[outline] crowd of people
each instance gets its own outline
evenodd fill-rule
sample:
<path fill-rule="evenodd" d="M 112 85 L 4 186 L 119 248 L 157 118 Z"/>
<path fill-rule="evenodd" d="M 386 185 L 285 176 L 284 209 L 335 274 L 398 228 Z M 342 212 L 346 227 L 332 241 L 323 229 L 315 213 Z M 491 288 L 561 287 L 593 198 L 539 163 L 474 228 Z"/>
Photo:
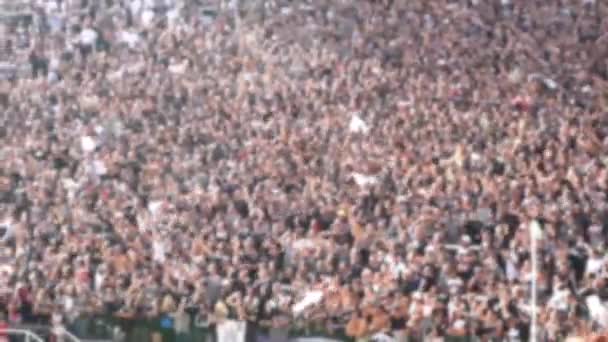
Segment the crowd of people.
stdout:
<path fill-rule="evenodd" d="M 608 2 L 597 0 L 473 0 L 251 1 L 233 2 L 211 15 L 199 1 L 89 0 L 35 0 L 31 16 L 5 23 L 5 53 L 17 67 L 27 66 L 27 74 L 7 73 L 0 84 L 0 247 L 0 303 L 9 322 L 71 321 L 83 314 L 109 314 L 125 317 L 176 317 L 175 324 L 191 319 L 214 324 L 228 318 L 248 321 L 262 330 L 313 324 L 364 342 L 380 332 L 402 342 L 408 337 L 478 336 L 485 341 L 529 341 L 532 282 L 537 288 L 538 335 L 544 342 L 608 329 L 608 196 Z"/>

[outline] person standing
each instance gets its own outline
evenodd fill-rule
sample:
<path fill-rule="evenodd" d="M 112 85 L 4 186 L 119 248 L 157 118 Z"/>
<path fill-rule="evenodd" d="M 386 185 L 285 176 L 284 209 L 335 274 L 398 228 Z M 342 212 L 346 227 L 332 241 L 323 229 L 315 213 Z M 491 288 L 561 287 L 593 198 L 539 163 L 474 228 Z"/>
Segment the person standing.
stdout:
<path fill-rule="evenodd" d="M 191 319 L 190 315 L 186 311 L 186 298 L 182 298 L 178 307 L 176 311 L 171 314 L 173 318 L 174 322 L 174 326 L 176 341 L 181 342 L 188 342 L 191 334 Z"/>

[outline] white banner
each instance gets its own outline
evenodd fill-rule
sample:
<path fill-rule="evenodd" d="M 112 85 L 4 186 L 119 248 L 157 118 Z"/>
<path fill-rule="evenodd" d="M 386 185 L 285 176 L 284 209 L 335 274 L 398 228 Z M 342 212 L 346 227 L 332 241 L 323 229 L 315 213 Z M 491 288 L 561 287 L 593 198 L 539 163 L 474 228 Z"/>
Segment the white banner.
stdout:
<path fill-rule="evenodd" d="M 217 334 L 218 342 L 245 342 L 246 336 L 246 322 L 231 320 L 226 321 L 217 325 Z"/>
<path fill-rule="evenodd" d="M 321 291 L 312 291 L 307 293 L 301 301 L 297 303 L 293 306 L 293 312 L 295 315 L 299 315 L 301 313 L 307 308 L 313 305 L 317 304 L 322 300 L 323 296 L 323 292 Z"/>

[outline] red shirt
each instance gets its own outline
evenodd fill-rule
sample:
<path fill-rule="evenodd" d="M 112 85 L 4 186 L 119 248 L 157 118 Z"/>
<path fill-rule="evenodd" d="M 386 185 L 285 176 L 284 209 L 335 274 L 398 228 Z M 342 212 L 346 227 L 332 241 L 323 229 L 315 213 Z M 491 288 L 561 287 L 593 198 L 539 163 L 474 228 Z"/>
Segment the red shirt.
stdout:
<path fill-rule="evenodd" d="M 9 328 L 9 324 L 5 321 L 0 321 L 0 341 L 3 341 L 3 339 L 7 339 L 9 334 L 4 331 Z"/>
<path fill-rule="evenodd" d="M 77 271 L 77 278 L 79 282 L 86 285 L 87 284 L 90 282 L 90 277 L 88 269 L 84 268 L 81 269 Z"/>

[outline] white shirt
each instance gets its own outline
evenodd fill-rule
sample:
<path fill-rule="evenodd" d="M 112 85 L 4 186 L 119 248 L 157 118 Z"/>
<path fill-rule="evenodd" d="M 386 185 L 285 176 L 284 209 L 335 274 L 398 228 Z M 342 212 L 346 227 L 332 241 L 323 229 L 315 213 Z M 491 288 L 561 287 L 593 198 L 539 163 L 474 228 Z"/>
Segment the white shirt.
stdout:
<path fill-rule="evenodd" d="M 158 240 L 153 242 L 153 246 L 154 260 L 163 263 L 165 260 L 166 254 L 165 256 L 166 250 L 165 243 L 162 241 L 158 241 Z"/>
<path fill-rule="evenodd" d="M 50 58 L 49 65 L 49 69 L 53 71 L 58 70 L 60 65 L 60 61 L 58 57 L 54 56 Z"/>
<path fill-rule="evenodd" d="M 57 2 L 58 1 L 46 1 L 43 5 L 46 13 L 48 14 L 56 12 L 60 11 L 59 10 L 59 6 Z"/>
<path fill-rule="evenodd" d="M 162 210 L 163 201 L 150 201 L 148 204 L 148 209 L 152 216 L 155 216 L 160 213 L 161 208 Z"/>
<path fill-rule="evenodd" d="M 586 267 L 586 273 L 588 274 L 595 273 L 599 272 L 602 268 L 604 264 L 605 261 L 603 257 L 592 257 L 587 260 Z"/>
<path fill-rule="evenodd" d="M 106 174 L 107 174 L 107 168 L 104 161 L 102 160 L 94 160 L 92 166 L 93 172 L 98 176 L 102 176 Z"/>
<path fill-rule="evenodd" d="M 141 20 L 142 26 L 146 27 L 150 27 L 152 24 L 154 20 L 155 16 L 154 12 L 151 10 L 144 10 L 141 15 Z"/>
<path fill-rule="evenodd" d="M 11 220 L 5 220 L 1 222 L 0 223 L 0 227 L 5 228 L 6 230 L 2 236 L 0 236 L 0 241 L 5 241 L 9 239 L 13 236 L 14 231 L 14 227 Z"/>
<path fill-rule="evenodd" d="M 85 136 L 81 138 L 81 146 L 82 150 L 86 153 L 92 152 L 97 147 L 97 143 L 93 137 L 89 136 Z"/>
<path fill-rule="evenodd" d="M 378 342 L 394 342 L 397 341 L 393 338 L 387 335 L 382 333 L 379 333 L 372 336 L 371 341 Z"/>
<path fill-rule="evenodd" d="M 519 277 L 519 272 L 514 264 L 510 261 L 508 261 L 506 265 L 506 267 L 507 279 L 511 280 L 515 279 Z"/>
<path fill-rule="evenodd" d="M 181 19 L 179 8 L 173 8 L 167 12 L 167 18 L 170 26 L 176 26 L 179 22 Z"/>
<path fill-rule="evenodd" d="M 548 303 L 549 307 L 559 310 L 567 310 L 568 308 L 568 304 L 567 300 L 569 291 L 565 290 L 561 290 L 563 291 L 556 291 L 553 295 Z"/>
<path fill-rule="evenodd" d="M 69 312 L 75 308 L 75 302 L 73 297 L 69 296 L 65 296 L 63 299 L 63 301 L 64 309 Z"/>
<path fill-rule="evenodd" d="M 596 322 L 604 327 L 608 327 L 608 309 L 605 304 L 604 305 L 596 294 L 591 296 L 587 296 L 585 300 L 588 308 L 589 308 L 592 319 L 596 321 Z"/>
<path fill-rule="evenodd" d="M 105 280 L 105 275 L 103 275 L 99 272 L 98 271 L 95 275 L 95 281 L 94 279 L 95 284 L 94 285 L 96 290 L 100 290 L 103 285 Z"/>
<path fill-rule="evenodd" d="M 130 48 L 134 48 L 139 44 L 140 40 L 139 34 L 127 31 L 121 31 L 119 35 L 119 42 L 122 42 L 127 44 Z"/>
<path fill-rule="evenodd" d="M 89 28 L 83 29 L 80 35 L 80 43 L 84 45 L 89 45 L 89 46 L 93 45 L 96 41 L 98 37 L 98 36 L 97 32 Z"/>
<path fill-rule="evenodd" d="M 399 275 L 403 274 L 407 271 L 407 267 L 403 262 L 399 261 L 399 262 L 395 261 L 393 257 L 391 255 L 387 255 L 384 260 L 389 266 L 390 270 L 393 274 L 394 277 L 399 277 Z"/>

